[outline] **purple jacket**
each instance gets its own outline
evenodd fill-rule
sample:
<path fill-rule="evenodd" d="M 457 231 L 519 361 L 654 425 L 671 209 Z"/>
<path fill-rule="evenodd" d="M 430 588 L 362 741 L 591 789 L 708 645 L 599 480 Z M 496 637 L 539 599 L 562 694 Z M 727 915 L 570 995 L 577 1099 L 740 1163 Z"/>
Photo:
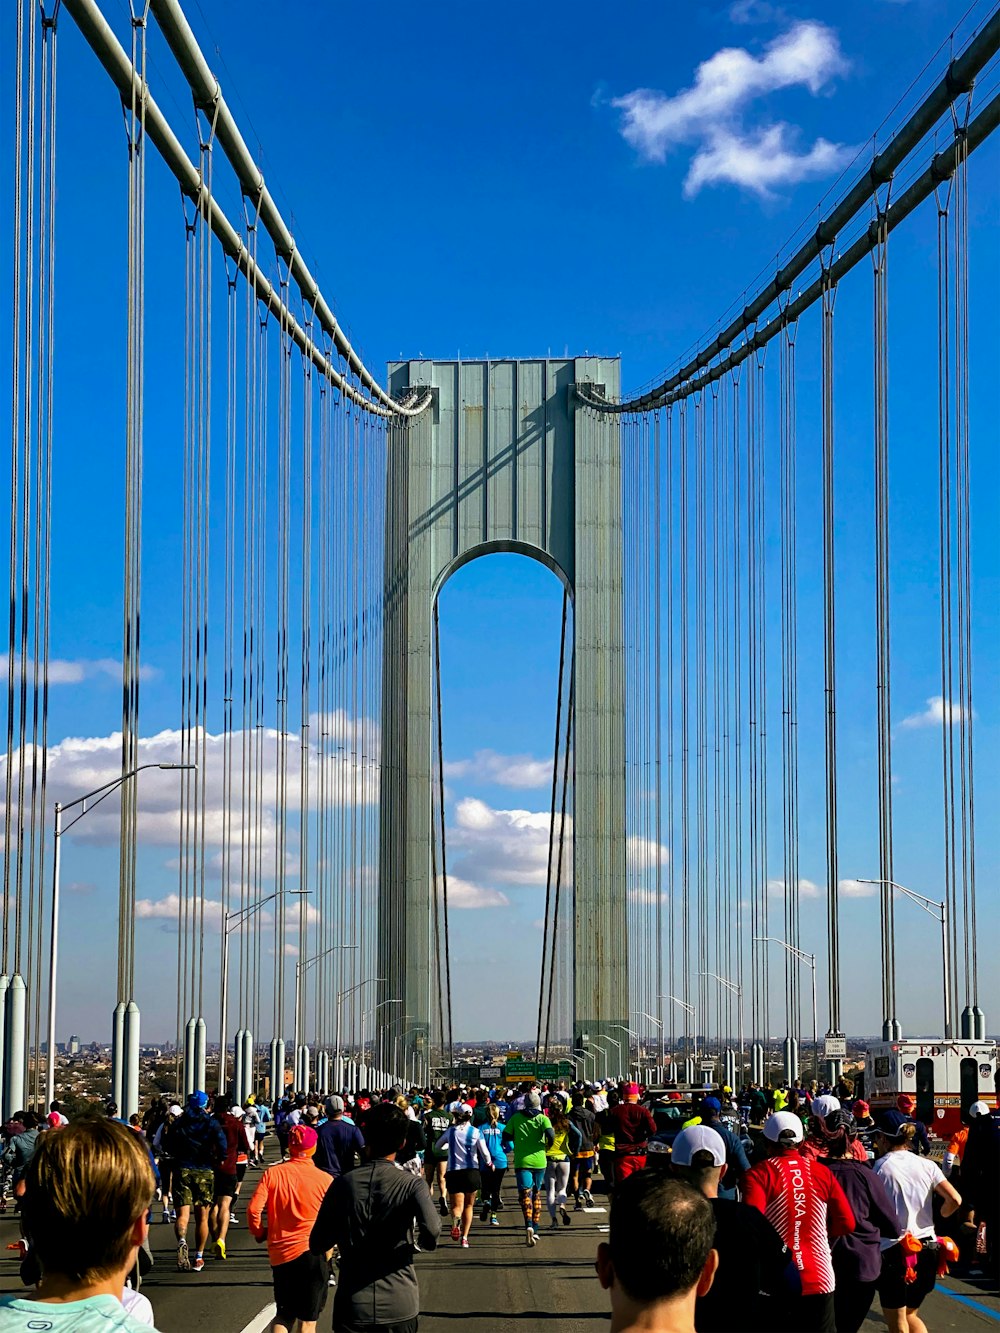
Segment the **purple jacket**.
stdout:
<path fill-rule="evenodd" d="M 832 1245 L 833 1264 L 838 1283 L 844 1280 L 866 1282 L 876 1281 L 881 1271 L 880 1237 L 897 1239 L 902 1230 L 894 1206 L 881 1180 L 867 1164 L 853 1159 L 824 1159 L 824 1164 L 832 1171 L 847 1197 L 856 1219 L 855 1231 L 835 1239 Z"/>

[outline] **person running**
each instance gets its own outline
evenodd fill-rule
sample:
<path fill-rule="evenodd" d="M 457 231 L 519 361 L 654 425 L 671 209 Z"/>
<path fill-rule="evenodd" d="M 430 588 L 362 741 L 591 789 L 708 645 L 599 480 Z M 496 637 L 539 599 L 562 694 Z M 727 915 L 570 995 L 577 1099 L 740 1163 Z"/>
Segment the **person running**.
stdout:
<path fill-rule="evenodd" d="M 244 1174 L 249 1150 L 249 1143 L 242 1124 L 242 1117 L 234 1114 L 228 1097 L 220 1094 L 216 1099 L 213 1117 L 223 1130 L 226 1137 L 226 1151 L 214 1174 L 213 1202 L 209 1219 L 210 1235 L 215 1256 L 223 1260 L 227 1259 L 226 1242 L 233 1206 L 242 1178 L 239 1171 L 241 1155 Z"/>
<path fill-rule="evenodd" d="M 542 1192 L 546 1167 L 546 1149 L 553 1142 L 554 1134 L 550 1120 L 541 1110 L 541 1100 L 537 1091 L 525 1095 L 524 1109 L 513 1114 L 504 1129 L 503 1144 L 513 1146 L 515 1174 L 526 1233 L 526 1243 L 530 1248 L 537 1243 L 542 1205 Z"/>
<path fill-rule="evenodd" d="M 451 1116 L 445 1108 L 445 1093 L 440 1089 L 434 1091 L 431 1106 L 424 1114 L 425 1144 L 424 1173 L 432 1198 L 437 1187 L 440 1213 L 444 1218 L 449 1215 L 445 1177 L 447 1166 L 447 1151 L 439 1150 L 436 1146 L 441 1136 L 446 1133 L 451 1124 Z"/>
<path fill-rule="evenodd" d="M 57 1132 L 43 1134 L 25 1173 L 21 1220 L 41 1275 L 31 1296 L 7 1295 L 0 1297 L 0 1328 L 9 1331 L 33 1329 L 64 1333 L 89 1333 L 97 1329 L 112 1333 L 147 1333 L 150 1325 L 128 1313 L 123 1303 L 126 1277 L 134 1269 L 139 1249 L 148 1232 L 148 1215 L 155 1191 L 155 1179 L 146 1148 L 134 1133 L 110 1120 L 84 1118 Z"/>
<path fill-rule="evenodd" d="M 646 1149 L 648 1141 L 658 1130 L 649 1109 L 639 1104 L 640 1089 L 636 1083 L 628 1083 L 624 1089 L 624 1101 L 607 1111 L 607 1124 L 611 1127 L 615 1139 L 614 1162 L 614 1181 L 615 1185 L 646 1165 Z"/>
<path fill-rule="evenodd" d="M 963 1159 L 963 1191 L 976 1223 L 977 1240 L 980 1229 L 985 1247 L 985 1271 L 994 1283 L 1000 1283 L 1000 1109 L 990 1107 L 986 1102 L 976 1102 L 970 1109 L 970 1127 Z"/>
<path fill-rule="evenodd" d="M 504 1125 L 501 1119 L 499 1105 L 492 1101 L 488 1107 L 488 1120 L 480 1129 L 480 1134 L 490 1156 L 491 1165 L 482 1172 L 482 1201 L 481 1220 L 495 1227 L 500 1225 L 497 1214 L 501 1209 L 501 1186 L 508 1164 L 507 1154 L 503 1144 Z"/>
<path fill-rule="evenodd" d="M 851 1232 L 855 1219 L 842 1187 L 826 1167 L 803 1156 L 798 1149 L 804 1136 L 800 1117 L 788 1112 L 775 1112 L 765 1121 L 763 1133 L 771 1155 L 751 1168 L 744 1181 L 745 1201 L 765 1215 L 794 1255 L 802 1280 L 802 1295 L 793 1302 L 789 1326 L 799 1333 L 835 1333 L 834 1294 L 835 1280 L 829 1239 Z"/>
<path fill-rule="evenodd" d="M 961 1197 L 933 1159 L 920 1157 L 913 1147 L 917 1134 L 915 1122 L 907 1121 L 898 1125 L 894 1136 L 881 1129 L 878 1138 L 879 1156 L 872 1169 L 883 1185 L 896 1213 L 898 1235 L 881 1241 L 882 1261 L 878 1290 L 882 1311 L 890 1333 L 926 1333 L 926 1326 L 919 1315 L 919 1307 L 935 1286 L 939 1256 L 933 1210 L 934 1194 L 942 1200 L 940 1211 L 943 1218 L 951 1217 L 961 1205 Z"/>
<path fill-rule="evenodd" d="M 553 1131 L 553 1140 L 546 1150 L 546 1167 L 545 1176 L 546 1200 L 551 1220 L 550 1229 L 558 1229 L 560 1216 L 564 1226 L 570 1226 L 572 1218 L 566 1207 L 572 1161 L 582 1141 L 580 1131 L 567 1115 L 562 1097 L 555 1096 L 549 1099 L 548 1115 Z"/>
<path fill-rule="evenodd" d="M 886 1134 L 889 1139 L 894 1139 L 898 1130 L 901 1125 L 910 1123 L 914 1124 L 914 1134 L 908 1137 L 910 1151 L 930 1156 L 931 1148 L 927 1130 L 923 1122 L 916 1120 L 914 1114 L 916 1106 L 915 1098 L 909 1094 L 898 1094 L 896 1101 L 896 1107 L 885 1112 L 879 1118 L 878 1129 Z"/>
<path fill-rule="evenodd" d="M 216 1166 L 225 1159 L 228 1146 L 226 1132 L 207 1112 L 208 1098 L 203 1090 L 189 1094 L 184 1112 L 171 1121 L 164 1136 L 164 1145 L 174 1164 L 173 1198 L 176 1208 L 177 1270 L 200 1272 L 204 1269 L 204 1252 L 209 1238 L 209 1212 L 213 1201 Z M 193 1262 L 189 1254 L 187 1235 L 192 1208 L 195 1216 L 196 1253 Z"/>
<path fill-rule="evenodd" d="M 703 1125 L 713 1130 L 719 1135 L 726 1147 L 726 1181 L 722 1196 L 731 1199 L 736 1197 L 736 1191 L 751 1166 L 740 1138 L 722 1120 L 722 1102 L 715 1096 L 704 1097 L 701 1104 Z"/>
<path fill-rule="evenodd" d="M 611 1313 L 610 1333 L 627 1333 L 631 1330 L 656 1330 L 662 1333 L 694 1333 L 696 1302 L 710 1290 L 719 1258 L 713 1247 L 715 1224 L 710 1204 L 688 1184 L 657 1172 L 641 1171 L 624 1180 L 616 1189 L 611 1208 L 608 1240 L 599 1244 L 595 1264 L 600 1285 L 610 1293 Z"/>
<path fill-rule="evenodd" d="M 573 1092 L 569 1118 L 581 1135 L 581 1142 L 572 1162 L 570 1184 L 570 1189 L 575 1201 L 574 1212 L 593 1206 L 592 1190 L 597 1138 L 597 1116 L 592 1106 L 587 1106 L 583 1090 Z"/>
<path fill-rule="evenodd" d="M 37 1148 L 40 1131 L 37 1117 L 31 1111 L 21 1110 L 13 1114 L 8 1145 L 3 1155 L 3 1164 L 8 1170 L 11 1187 L 16 1195 L 19 1182 L 23 1179 Z"/>
<path fill-rule="evenodd" d="M 614 1183 L 615 1137 L 614 1127 L 609 1119 L 610 1113 L 618 1104 L 620 1099 L 616 1090 L 611 1090 L 606 1097 L 602 1097 L 604 1104 L 600 1109 L 597 1105 L 598 1099 L 595 1095 L 595 1110 L 598 1127 L 597 1157 L 606 1189 L 610 1194 Z"/>
<path fill-rule="evenodd" d="M 854 1117 L 842 1109 L 827 1115 L 824 1160 L 844 1191 L 855 1217 L 855 1226 L 852 1231 L 837 1238 L 832 1245 L 832 1258 L 836 1285 L 834 1294 L 835 1320 L 838 1333 L 858 1333 L 866 1319 L 874 1297 L 881 1269 L 881 1239 L 896 1239 L 899 1229 L 895 1206 L 878 1175 L 850 1150 L 857 1137 Z"/>
<path fill-rule="evenodd" d="M 340 1256 L 340 1277 L 333 1308 L 333 1333 L 355 1333 L 359 1330 L 391 1330 L 395 1333 L 415 1333 L 419 1312 L 419 1287 L 413 1262 L 414 1238 L 422 1251 L 436 1249 L 440 1227 L 426 1180 L 395 1168 L 395 1154 L 405 1141 L 407 1117 L 392 1104 L 379 1104 L 368 1113 L 365 1133 L 369 1159 L 364 1165 L 334 1180 L 322 1203 L 309 1241 L 312 1251 L 325 1254 L 336 1246 Z"/>
<path fill-rule="evenodd" d="M 731 1333 L 735 1328 L 745 1333 L 768 1333 L 788 1326 L 786 1318 L 789 1302 L 801 1294 L 801 1281 L 794 1258 L 771 1223 L 753 1206 L 720 1196 L 720 1184 L 728 1173 L 727 1146 L 716 1129 L 703 1125 L 683 1130 L 674 1139 L 670 1161 L 672 1173 L 699 1191 L 711 1204 L 715 1222 L 714 1246 L 719 1258 L 719 1268 L 711 1289 L 696 1301 L 695 1325 L 699 1333 Z"/>
<path fill-rule="evenodd" d="M 172 1192 L 175 1164 L 168 1151 L 164 1141 L 169 1127 L 173 1120 L 182 1115 L 183 1107 L 173 1102 L 167 1109 L 167 1117 L 159 1126 L 155 1133 L 152 1144 L 160 1179 L 160 1199 L 162 1206 L 162 1222 L 167 1223 L 176 1220 L 176 1212 L 173 1205 Z"/>
<path fill-rule="evenodd" d="M 313 1160 L 318 1136 L 313 1128 L 301 1125 L 290 1126 L 288 1138 L 289 1160 L 265 1169 L 246 1210 L 248 1227 L 258 1244 L 266 1240 L 271 1268 L 276 1311 L 271 1327 L 273 1333 L 315 1333 L 316 1323 L 325 1305 L 329 1286 L 330 1256 L 328 1252 L 312 1253 L 310 1242 L 312 1230 L 331 1182 L 328 1174 L 318 1169 Z"/>
<path fill-rule="evenodd" d="M 356 1161 L 364 1160 L 364 1138 L 356 1125 L 345 1119 L 345 1102 L 343 1097 L 335 1094 L 328 1097 L 326 1101 L 327 1120 L 318 1129 L 318 1142 L 315 1161 L 319 1169 L 334 1177 L 342 1175 L 354 1168 Z"/>
<path fill-rule="evenodd" d="M 482 1184 L 482 1171 L 491 1167 L 492 1159 L 478 1129 L 471 1124 L 473 1111 L 466 1103 L 460 1101 L 453 1104 L 456 1108 L 452 1112 L 454 1122 L 440 1137 L 435 1146 L 447 1152 L 446 1177 L 452 1220 L 451 1238 L 468 1248 L 476 1196 Z"/>

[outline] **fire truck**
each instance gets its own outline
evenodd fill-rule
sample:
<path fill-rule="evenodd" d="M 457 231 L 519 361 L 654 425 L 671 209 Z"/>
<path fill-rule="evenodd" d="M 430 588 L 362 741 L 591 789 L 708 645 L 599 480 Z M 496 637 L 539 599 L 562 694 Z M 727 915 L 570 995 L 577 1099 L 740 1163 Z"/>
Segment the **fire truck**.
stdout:
<path fill-rule="evenodd" d="M 915 1118 L 923 1122 L 931 1134 L 947 1139 L 958 1129 L 973 1102 L 980 1100 L 996 1106 L 997 1045 L 991 1041 L 909 1039 L 874 1044 L 866 1051 L 863 1090 L 876 1122 L 880 1112 L 895 1107 L 897 1096 L 902 1093 L 912 1094 L 916 1100 Z"/>

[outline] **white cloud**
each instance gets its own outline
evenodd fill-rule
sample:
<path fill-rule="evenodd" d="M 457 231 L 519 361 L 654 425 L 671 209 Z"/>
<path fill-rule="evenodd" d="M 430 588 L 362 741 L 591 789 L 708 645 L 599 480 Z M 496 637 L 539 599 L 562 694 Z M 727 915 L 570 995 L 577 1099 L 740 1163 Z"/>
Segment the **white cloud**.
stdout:
<path fill-rule="evenodd" d="M 817 899 L 823 895 L 824 890 L 814 882 L 806 878 L 799 877 L 799 897 L 806 900 Z M 768 890 L 769 896 L 783 898 L 786 890 L 785 880 L 781 878 L 770 878 L 768 882 Z"/>
<path fill-rule="evenodd" d="M 924 710 L 908 716 L 901 721 L 900 727 L 906 729 L 917 729 L 927 727 L 940 727 L 944 723 L 946 716 L 950 725 L 956 725 L 969 715 L 962 705 L 952 701 L 947 706 L 942 695 L 928 697 Z"/>
<path fill-rule="evenodd" d="M 527 754 L 503 755 L 489 749 L 478 750 L 472 758 L 448 762 L 444 764 L 445 776 L 449 779 L 471 779 L 506 787 L 531 789 L 552 785 L 552 760 L 538 760 Z"/>
<path fill-rule="evenodd" d="M 455 854 L 454 868 L 463 877 L 474 883 L 499 883 L 509 886 L 545 885 L 547 874 L 550 816 L 548 811 L 536 812 L 518 809 L 509 810 L 495 809 L 479 799 L 469 797 L 459 801 L 455 808 L 453 824 L 447 832 L 449 851 Z M 566 846 L 571 845 L 572 819 L 566 818 Z"/>
<path fill-rule="evenodd" d="M 667 846 L 662 844 L 658 845 L 655 840 L 647 839 L 636 835 L 628 836 L 626 847 L 627 866 L 632 869 L 654 868 L 658 859 L 661 866 L 665 867 L 669 860 L 669 850 Z"/>
<path fill-rule="evenodd" d="M 628 900 L 636 903 L 652 905 L 656 903 L 658 897 L 661 903 L 669 903 L 669 894 L 663 889 L 658 896 L 656 890 L 652 888 L 632 888 L 627 891 Z"/>
<path fill-rule="evenodd" d="M 728 11 L 728 17 L 732 23 L 744 25 L 783 21 L 786 16 L 784 10 L 770 3 L 766 0 L 734 0 Z"/>
<path fill-rule="evenodd" d="M 135 915 L 137 920 L 158 920 L 177 926 L 180 896 L 176 893 L 171 893 L 160 899 L 136 899 Z M 222 914 L 222 904 L 220 900 L 206 898 L 204 906 L 204 918 L 206 929 L 217 935 L 221 932 Z M 294 934 L 298 929 L 300 908 L 298 898 L 285 899 L 285 929 Z M 320 914 L 314 906 L 307 904 L 306 909 L 307 926 L 319 923 Z M 262 925 L 273 924 L 274 916 L 273 911 L 265 907 L 258 914 Z M 246 922 L 232 927 L 232 935 L 239 935 L 246 927 Z M 230 910 L 236 910 L 238 904 L 234 901 Z"/>
<path fill-rule="evenodd" d="M 838 892 L 840 896 L 851 898 L 867 898 L 875 896 L 878 892 L 878 884 L 863 883 L 856 879 L 839 879 L 838 884 Z"/>
<path fill-rule="evenodd" d="M 48 787 L 50 799 L 65 804 L 121 776 L 121 734 L 114 733 L 101 737 L 69 737 L 49 747 Z M 374 752 L 363 761 L 357 746 L 336 745 L 336 740 L 346 740 L 353 724 L 340 713 L 328 718 L 327 729 L 335 741 L 327 771 L 329 776 L 328 809 L 350 804 L 356 791 L 359 802 L 369 806 L 378 800 L 378 735 L 373 723 L 368 736 Z M 141 843 L 176 847 L 179 839 L 181 788 L 188 775 L 176 772 L 159 772 L 154 770 L 138 775 L 139 839 Z M 197 775 L 205 784 L 205 840 L 213 850 L 222 848 L 225 807 L 224 763 L 225 743 L 223 735 L 209 733 L 205 739 L 205 768 Z M 256 736 L 263 748 L 262 819 L 265 856 L 274 839 L 277 780 L 278 731 L 266 728 Z M 119 835 L 118 794 L 92 808 L 74 830 L 74 836 L 98 844 L 117 843 Z M 179 730 L 166 730 L 138 741 L 139 765 L 180 762 L 182 738 Z M 287 736 L 287 807 L 294 825 L 299 805 L 300 740 L 297 733 Z M 240 807 L 240 772 L 243 735 L 239 730 L 232 737 L 232 751 L 236 774 L 233 789 L 231 837 L 237 850 L 242 834 Z M 319 793 L 319 760 L 315 748 L 320 739 L 318 726 L 313 732 L 308 768 L 312 808 Z M 6 755 L 0 758 L 0 791 L 6 775 Z M 32 760 L 30 745 L 26 751 L 26 773 Z M 221 870 L 221 850 L 213 862 Z M 16 776 L 17 754 L 12 757 Z M 197 759 L 201 760 L 199 739 Z"/>
<path fill-rule="evenodd" d="M 120 660 L 108 658 L 71 660 L 51 658 L 49 662 L 49 685 L 79 684 L 87 680 L 104 678 L 120 684 L 122 677 L 122 665 Z M 159 675 L 158 669 L 150 665 L 143 665 L 140 669 L 140 680 L 151 680 Z M 0 654 L 0 675 L 7 675 L 9 654 Z M 34 662 L 29 658 L 25 664 L 30 679 L 33 675 Z M 21 659 L 19 653 L 15 658 L 15 671 L 19 674 Z"/>
<path fill-rule="evenodd" d="M 722 49 L 698 66 L 692 86 L 672 96 L 653 89 L 637 89 L 612 101 L 623 114 L 621 134 L 648 161 L 663 162 L 671 148 L 692 143 L 696 148 L 684 187 L 688 198 L 707 185 L 729 182 L 766 197 L 777 186 L 800 182 L 840 169 L 854 156 L 854 150 L 821 138 L 803 152 L 796 149 L 797 132 L 785 122 L 769 122 L 747 129 L 741 117 L 754 100 L 793 87 L 804 87 L 815 97 L 848 68 L 835 32 L 823 23 L 801 20 L 770 42 L 759 56 L 737 46 Z M 738 12 L 751 13 L 751 6 L 740 6 Z"/>
<path fill-rule="evenodd" d="M 459 877 L 448 874 L 448 898 L 449 908 L 466 909 L 478 909 L 510 906 L 510 901 L 506 895 L 496 889 L 479 886 Z M 438 876 L 438 894 L 443 896 L 443 876 Z"/>

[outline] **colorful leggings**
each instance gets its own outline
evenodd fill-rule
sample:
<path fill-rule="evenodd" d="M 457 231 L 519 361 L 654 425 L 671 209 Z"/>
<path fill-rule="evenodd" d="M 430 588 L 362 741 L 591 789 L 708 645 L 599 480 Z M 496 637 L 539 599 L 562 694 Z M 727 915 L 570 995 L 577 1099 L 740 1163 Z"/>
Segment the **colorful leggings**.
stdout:
<path fill-rule="evenodd" d="M 537 1228 L 541 1218 L 542 1206 L 542 1192 L 545 1176 L 545 1169 L 518 1168 L 515 1172 L 520 1204 L 526 1225 Z"/>

